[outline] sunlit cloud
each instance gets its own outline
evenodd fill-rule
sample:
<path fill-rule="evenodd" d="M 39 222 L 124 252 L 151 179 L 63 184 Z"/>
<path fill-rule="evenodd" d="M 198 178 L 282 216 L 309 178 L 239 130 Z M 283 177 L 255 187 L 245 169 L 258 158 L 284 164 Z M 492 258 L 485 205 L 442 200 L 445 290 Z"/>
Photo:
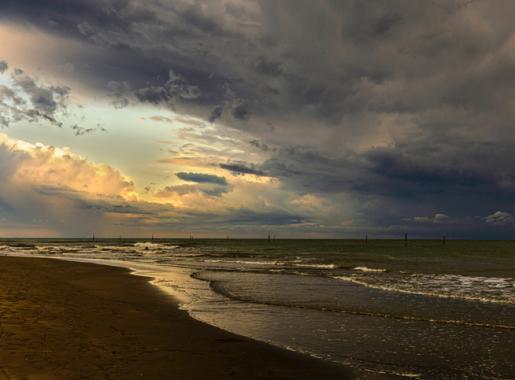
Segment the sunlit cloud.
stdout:
<path fill-rule="evenodd" d="M 3 133 L 0 137 L 0 146 L 4 155 L 8 156 L 12 167 L 2 173 L 4 177 L 4 182 L 18 186 L 41 186 L 48 185 L 73 191 L 86 193 L 92 196 L 119 196 L 125 199 L 137 199 L 133 183 L 110 166 L 103 164 L 95 164 L 73 153 L 68 150 L 40 144 L 30 144 L 22 141 L 10 139 Z"/>

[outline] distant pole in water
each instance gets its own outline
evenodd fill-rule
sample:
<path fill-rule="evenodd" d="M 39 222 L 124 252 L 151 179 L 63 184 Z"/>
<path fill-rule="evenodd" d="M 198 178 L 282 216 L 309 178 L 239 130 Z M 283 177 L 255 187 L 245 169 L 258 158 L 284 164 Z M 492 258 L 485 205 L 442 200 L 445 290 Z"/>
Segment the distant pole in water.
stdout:
<path fill-rule="evenodd" d="M 92 240 L 94 243 L 95 239 L 95 235 L 93 232 Z"/>
<path fill-rule="evenodd" d="M 406 232 L 404 235 L 404 246 L 407 247 L 408 235 Z"/>
<path fill-rule="evenodd" d="M 272 235 L 268 234 L 268 242 L 272 241 L 271 240 L 271 236 Z"/>
<path fill-rule="evenodd" d="M 154 240 L 154 234 L 152 234 L 151 241 L 153 244 Z"/>
<path fill-rule="evenodd" d="M 446 236 L 445 233 L 442 237 L 442 242 L 444 246 L 446 243 Z"/>
<path fill-rule="evenodd" d="M 369 242 L 368 241 L 368 234 L 365 234 L 365 243 Z"/>

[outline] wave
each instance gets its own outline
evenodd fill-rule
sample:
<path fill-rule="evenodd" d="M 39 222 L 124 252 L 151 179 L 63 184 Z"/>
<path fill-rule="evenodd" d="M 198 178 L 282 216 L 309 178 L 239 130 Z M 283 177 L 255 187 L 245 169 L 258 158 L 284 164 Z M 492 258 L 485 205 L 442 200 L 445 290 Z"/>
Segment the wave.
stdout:
<path fill-rule="evenodd" d="M 324 269 L 337 269 L 338 267 L 338 265 L 334 264 L 313 264 L 303 263 L 299 263 L 297 264 L 293 264 L 294 266 L 299 267 L 305 268 Z"/>
<path fill-rule="evenodd" d="M 358 267 L 354 267 L 353 270 L 364 272 L 369 272 L 380 273 L 388 271 L 386 270 L 388 269 L 380 268 L 371 268 L 364 266 L 356 266 Z"/>
<path fill-rule="evenodd" d="M 301 260 L 288 261 L 270 260 L 238 260 L 216 259 L 207 259 L 203 262 L 210 263 L 233 264 L 238 264 L 256 266 L 291 266 L 301 268 L 324 269 L 336 269 L 340 267 L 336 264 L 307 263 L 298 262 Z"/>
<path fill-rule="evenodd" d="M 282 302 L 261 300 L 257 300 L 252 298 L 234 294 L 223 287 L 222 281 L 212 280 L 202 276 L 202 272 L 193 272 L 189 277 L 202 281 L 207 282 L 209 286 L 214 292 L 231 300 L 247 303 L 258 304 L 270 306 L 289 307 L 299 309 L 313 310 L 317 311 L 342 313 L 360 316 L 419 322 L 423 322 L 436 324 L 451 325 L 509 330 L 515 330 L 515 325 L 500 324 L 480 322 L 476 322 L 454 319 L 438 319 L 427 317 L 412 316 L 362 310 L 332 306 L 320 306 Z"/>
<path fill-rule="evenodd" d="M 203 261 L 209 263 L 231 263 L 235 264 L 252 265 L 263 265 L 267 266 L 284 265 L 284 263 L 279 261 L 263 261 L 241 260 L 233 260 L 211 259 L 207 259 Z"/>
<path fill-rule="evenodd" d="M 137 242 L 133 245 L 136 250 L 141 251 L 160 251 L 167 252 L 172 251 L 180 247 L 177 245 L 169 245 L 160 243 L 146 242 Z"/>
<path fill-rule="evenodd" d="M 512 289 L 514 286 L 506 282 L 512 278 L 501 278 L 473 277 L 453 275 L 431 275 L 413 274 L 405 279 L 387 279 L 393 283 L 380 282 L 376 283 L 372 282 L 378 278 L 366 278 L 361 277 L 340 275 L 330 277 L 336 279 L 354 283 L 366 287 L 385 291 L 433 297 L 498 304 L 511 305 L 515 304 L 515 294 L 495 295 L 494 294 L 484 295 L 489 292 L 493 294 L 492 290 L 507 289 Z M 482 282 L 483 287 L 477 283 Z M 505 284 L 501 289 L 500 284 Z M 473 283 L 477 286 L 472 287 Z"/>

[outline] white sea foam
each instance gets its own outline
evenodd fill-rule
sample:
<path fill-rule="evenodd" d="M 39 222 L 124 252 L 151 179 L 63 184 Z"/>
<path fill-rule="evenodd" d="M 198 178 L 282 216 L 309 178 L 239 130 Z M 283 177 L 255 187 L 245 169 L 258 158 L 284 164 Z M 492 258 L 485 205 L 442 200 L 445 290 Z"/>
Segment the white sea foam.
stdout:
<path fill-rule="evenodd" d="M 421 378 L 423 374 L 408 372 L 396 371 L 376 370 L 374 371 L 368 371 L 366 372 L 371 372 L 381 374 L 398 376 L 406 378 Z"/>
<path fill-rule="evenodd" d="M 160 243 L 146 242 L 136 242 L 133 246 L 136 251 L 144 254 L 149 252 L 156 253 L 171 253 L 175 250 L 180 247 L 176 245 L 168 245 Z"/>
<path fill-rule="evenodd" d="M 296 267 L 304 268 L 323 269 L 335 269 L 339 267 L 335 264 L 328 264 L 306 263 L 298 263 L 299 260 L 295 260 L 292 262 L 287 262 L 272 260 L 239 260 L 217 259 L 207 259 L 203 262 L 208 263 L 234 264 L 257 266 L 282 266 L 286 265 L 291 264 Z"/>
<path fill-rule="evenodd" d="M 380 268 L 371 268 L 364 266 L 358 266 L 353 268 L 354 270 L 364 272 L 369 272 L 380 273 L 388 271 L 386 270 L 388 269 Z"/>
<path fill-rule="evenodd" d="M 466 276 L 450 274 L 422 274 L 417 273 L 409 275 L 374 276 L 346 275 L 333 276 L 335 279 L 347 281 L 367 287 L 386 291 L 428 296 L 435 297 L 504 304 L 515 304 L 515 284 L 512 278 L 470 276 Z"/>
<path fill-rule="evenodd" d="M 301 263 L 297 263 L 299 264 L 294 264 L 294 266 L 299 267 L 305 268 L 324 269 L 334 269 L 338 268 L 338 265 L 334 264 L 319 264 Z"/>
<path fill-rule="evenodd" d="M 256 266 L 260 265 L 267 266 L 284 265 L 284 263 L 279 261 L 267 261 L 263 260 L 259 261 L 251 260 L 233 260 L 211 259 L 207 259 L 203 262 L 210 263 L 226 263 L 230 264 L 230 263 L 234 264 L 251 265 Z"/>

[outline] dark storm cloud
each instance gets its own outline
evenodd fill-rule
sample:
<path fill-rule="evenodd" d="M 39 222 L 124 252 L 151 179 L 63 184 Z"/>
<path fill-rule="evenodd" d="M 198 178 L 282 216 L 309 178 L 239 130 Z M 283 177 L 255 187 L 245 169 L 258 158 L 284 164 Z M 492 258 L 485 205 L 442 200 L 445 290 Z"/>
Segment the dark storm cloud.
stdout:
<path fill-rule="evenodd" d="M 144 102 L 151 103 L 156 105 L 171 100 L 167 90 L 163 87 L 157 86 L 150 86 L 148 87 L 142 88 L 136 91 L 135 95 L 139 101 Z"/>
<path fill-rule="evenodd" d="M 280 64 L 276 62 L 273 62 L 268 60 L 264 57 L 259 57 L 255 65 L 257 72 L 266 75 L 274 76 L 278 76 L 282 73 L 282 69 Z"/>
<path fill-rule="evenodd" d="M 515 211 L 515 168 L 510 160 L 512 156 L 510 144 L 479 144 L 471 142 L 461 145 L 444 146 L 435 142 L 431 147 L 416 144 L 386 149 L 371 149 L 360 154 L 351 153 L 328 156 L 314 150 L 298 149 L 284 149 L 260 167 L 270 175 L 281 178 L 284 186 L 295 191 L 318 194 L 336 203 L 348 203 L 348 198 L 341 198 L 340 194 L 346 194 L 358 208 L 359 220 L 370 227 L 374 226 L 384 228 L 394 235 L 399 235 L 403 230 L 415 233 L 419 236 L 432 236 L 446 224 L 445 231 L 464 237 L 483 236 L 498 236 L 495 231 L 483 231 L 485 227 L 484 219 L 492 228 L 507 224 L 494 222 L 503 219 L 503 215 L 483 219 L 492 213 L 491 209 L 502 209 L 509 213 Z M 504 162 L 503 167 L 492 170 L 495 162 Z M 446 221 L 442 215 L 454 217 Z M 422 221 L 428 221 L 421 227 Z"/>
<path fill-rule="evenodd" d="M 402 198 L 444 194 L 481 195 L 487 197 L 501 197 L 515 200 L 515 165 L 507 161 L 511 156 L 510 145 L 479 144 L 472 142 L 446 146 L 435 140 L 431 147 L 414 143 L 390 148 L 373 148 L 359 154 L 351 152 L 329 156 L 313 149 L 291 148 L 283 150 L 262 165 L 263 170 L 288 182 L 294 187 L 303 189 L 307 192 L 334 193 L 349 191 Z M 495 172 L 491 168 L 493 163 L 505 161 L 503 168 L 498 168 Z"/>
<path fill-rule="evenodd" d="M 419 4 L 409 1 L 371 2 L 353 1 L 338 2 L 328 1 L 261 1 L 256 3 L 240 1 L 186 2 L 177 0 L 164 3 L 156 1 L 105 0 L 64 2 L 60 0 L 22 2 L 6 1 L 0 5 L 4 17 L 23 19 L 51 32 L 71 36 L 106 49 L 103 56 L 94 56 L 100 75 L 113 75 L 117 66 L 130 83 L 139 101 L 167 104 L 173 95 L 210 109 L 224 103 L 231 107 L 236 122 L 250 118 L 250 108 L 260 117 L 274 118 L 279 113 L 298 112 L 294 119 L 339 125 L 346 114 L 370 109 L 408 112 L 448 104 L 477 104 L 484 87 L 494 83 L 510 90 L 510 57 L 502 56 L 503 45 L 510 33 L 513 8 L 505 1 L 487 9 L 484 4 L 458 1 L 427 2 Z M 167 74 L 170 69 L 182 77 L 183 83 L 170 93 Z M 493 54 L 493 60 L 474 70 L 486 54 Z M 411 96 L 421 89 L 427 90 L 425 96 Z M 196 109 L 203 117 L 209 117 L 210 111 Z M 403 93 L 394 92 L 397 84 L 403 84 Z M 341 127 L 351 134 L 355 126 Z M 233 99 L 243 100 L 233 105 Z"/>
<path fill-rule="evenodd" d="M 372 36 L 385 36 L 395 28 L 402 21 L 402 17 L 400 15 L 392 14 L 387 14 L 380 17 L 377 21 L 373 27 L 371 31 Z"/>
<path fill-rule="evenodd" d="M 430 22 L 441 17 L 448 20 L 452 10 L 426 6 L 415 7 L 406 2 L 395 2 L 386 6 L 376 2 L 366 3 L 351 1 L 342 3 L 326 2 L 276 2 L 262 1 L 259 5 L 243 2 L 184 3 L 180 1 L 169 2 L 165 5 L 151 1 L 144 6 L 136 1 L 77 1 L 72 4 L 63 4 L 56 0 L 38 2 L 5 2 L 2 7 L 6 14 L 25 19 L 55 33 L 71 35 L 102 47 L 109 46 L 104 58 L 98 57 L 100 71 L 116 64 L 125 71 L 138 100 L 155 104 L 168 103 L 172 95 L 167 85 L 167 71 L 171 69 L 184 79 L 178 94 L 184 94 L 184 86 L 198 89 L 194 97 L 186 96 L 183 100 L 196 99 L 196 103 L 212 107 L 238 99 L 243 101 L 230 105 L 235 120 L 247 120 L 250 116 L 250 108 L 256 108 L 259 112 L 270 113 L 282 109 L 287 113 L 309 104 L 308 115 L 303 110 L 301 118 L 309 117 L 325 122 L 336 123 L 349 110 L 370 106 L 366 100 L 359 99 L 360 80 L 367 77 L 374 83 L 402 74 L 409 74 L 409 68 L 398 64 L 403 58 L 396 43 L 401 33 L 412 32 L 418 21 Z M 374 45 L 385 42 L 375 40 L 386 36 L 391 39 L 386 47 L 392 49 L 392 55 L 383 64 L 375 64 L 383 49 L 371 50 L 369 46 L 360 46 L 364 42 Z M 406 44 L 421 50 L 419 38 L 427 38 L 418 32 Z M 340 49 L 351 49 L 353 54 L 340 57 Z M 282 77 L 273 84 L 261 77 Z M 320 21 L 314 23 L 312 14 L 317 15 Z M 438 34 L 431 39 L 446 39 Z M 317 29 L 324 24 L 323 32 Z"/>
<path fill-rule="evenodd" d="M 162 86 L 151 86 L 138 89 L 135 93 L 136 98 L 141 102 L 145 103 L 145 102 L 157 105 L 163 103 L 173 104 L 179 100 L 191 100 L 199 98 L 201 94 L 199 88 L 193 85 L 189 85 L 182 76 L 170 70 L 168 81 Z"/>
<path fill-rule="evenodd" d="M 230 192 L 232 190 L 232 186 L 228 183 L 225 177 L 205 173 L 185 172 L 179 172 L 174 174 L 180 179 L 187 182 L 192 182 L 195 184 L 187 184 L 172 186 L 168 186 L 160 190 L 157 195 L 162 198 L 167 198 L 174 195 L 183 195 L 193 193 L 201 193 L 210 197 L 219 197 L 226 193 Z"/>
<path fill-rule="evenodd" d="M 209 122 L 212 123 L 214 122 L 222 116 L 223 112 L 223 107 L 219 106 L 217 106 L 212 110 L 210 115 L 208 119 Z"/>
<path fill-rule="evenodd" d="M 451 214 L 478 216 L 481 221 L 495 210 L 514 211 L 515 136 L 513 132 L 515 84 L 515 26 L 515 8 L 510 0 L 493 2 L 456 0 L 416 2 L 410 0 L 374 1 L 244 0 L 182 1 L 80 0 L 69 2 L 60 0 L 8 1 L 0 3 L 0 15 L 4 20 L 30 23 L 49 32 L 76 39 L 84 44 L 84 52 L 77 60 L 88 60 L 92 69 L 76 74 L 97 90 L 108 90 L 119 107 L 138 101 L 191 114 L 241 130 L 253 136 L 251 145 L 270 156 L 260 170 L 280 179 L 284 187 L 299 193 L 317 193 L 337 202 L 341 194 L 352 194 L 364 205 L 380 202 L 373 212 L 363 211 L 373 223 L 387 224 L 420 215 Z M 53 103 L 42 93 L 34 110 L 50 116 Z"/>
<path fill-rule="evenodd" d="M 219 166 L 224 169 L 230 171 L 235 174 L 250 174 L 258 176 L 263 176 L 267 175 L 263 171 L 258 169 L 253 166 L 244 164 L 245 163 L 233 163 L 223 164 L 223 163 L 219 165 Z"/>
<path fill-rule="evenodd" d="M 224 177 L 208 174 L 202 173 L 184 172 L 180 172 L 175 175 L 180 179 L 190 182 L 203 183 L 209 183 L 219 185 L 227 185 L 227 181 Z"/>
<path fill-rule="evenodd" d="M 233 108 L 232 113 L 233 117 L 237 119 L 242 121 L 246 120 L 250 117 L 250 113 L 249 106 L 247 103 L 242 103 Z"/>

